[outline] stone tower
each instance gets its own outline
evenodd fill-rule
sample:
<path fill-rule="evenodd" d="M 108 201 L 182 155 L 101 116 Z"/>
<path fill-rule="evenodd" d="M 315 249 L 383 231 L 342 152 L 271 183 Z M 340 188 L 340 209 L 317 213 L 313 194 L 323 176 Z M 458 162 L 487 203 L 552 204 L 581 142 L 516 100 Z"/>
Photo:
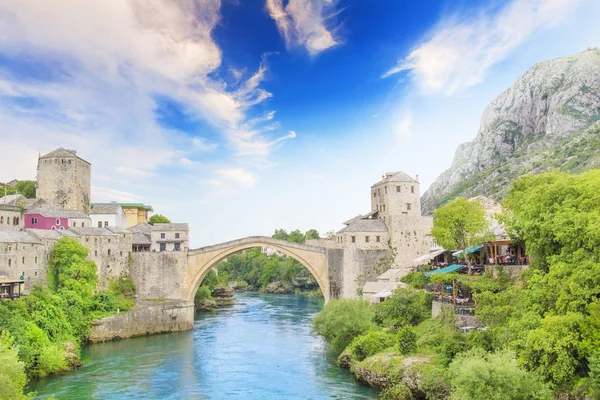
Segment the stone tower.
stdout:
<path fill-rule="evenodd" d="M 397 250 L 396 267 L 402 268 L 410 266 L 414 259 L 429 252 L 431 241 L 432 218 L 421 216 L 420 192 L 418 179 L 413 178 L 403 172 L 390 172 L 383 176 L 382 180 L 371 186 L 371 212 L 377 212 L 377 217 L 383 220 L 387 226 L 391 243 Z"/>
<path fill-rule="evenodd" d="M 38 158 L 36 197 L 43 199 L 49 203 L 67 210 L 76 210 L 89 213 L 90 203 L 91 183 L 91 164 L 76 155 L 76 151 L 67 149 L 60 148 Z"/>

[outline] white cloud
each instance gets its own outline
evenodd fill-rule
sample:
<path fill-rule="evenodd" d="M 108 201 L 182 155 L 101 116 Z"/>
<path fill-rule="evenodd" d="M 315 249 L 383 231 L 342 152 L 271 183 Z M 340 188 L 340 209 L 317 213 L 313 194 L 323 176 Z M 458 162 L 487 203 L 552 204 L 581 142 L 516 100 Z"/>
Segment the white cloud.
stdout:
<path fill-rule="evenodd" d="M 473 18 L 455 16 L 444 20 L 428 35 L 428 39 L 412 50 L 408 56 L 382 76 L 386 77 L 404 71 L 408 71 L 421 90 L 427 93 L 438 93 L 452 94 L 464 88 L 478 84 L 484 80 L 490 67 L 507 57 L 514 49 L 523 43 L 538 31 L 561 23 L 583 0 L 514 0 L 496 13 L 481 12 Z"/>
<path fill-rule="evenodd" d="M 413 116 L 411 112 L 406 112 L 400 121 L 397 126 L 396 135 L 399 139 L 405 140 L 413 136 L 412 126 L 413 122 Z"/>
<path fill-rule="evenodd" d="M 108 202 L 112 201 L 121 202 L 142 202 L 144 197 L 131 192 L 116 190 L 111 188 L 92 186 L 92 190 L 95 195 L 94 202 Z"/>
<path fill-rule="evenodd" d="M 266 7 L 271 17 L 275 20 L 276 24 L 288 47 L 296 46 L 296 45 L 305 47 L 309 54 L 315 55 L 340 43 L 339 39 L 335 37 L 333 32 L 325 26 L 325 21 L 338 13 L 335 10 L 335 5 L 333 0 L 289 0 L 284 8 L 283 0 L 266 0 Z"/>
<path fill-rule="evenodd" d="M 224 168 L 217 170 L 217 173 L 222 180 L 228 183 L 245 187 L 252 187 L 256 184 L 257 180 L 256 176 L 252 173 L 241 168 Z"/>

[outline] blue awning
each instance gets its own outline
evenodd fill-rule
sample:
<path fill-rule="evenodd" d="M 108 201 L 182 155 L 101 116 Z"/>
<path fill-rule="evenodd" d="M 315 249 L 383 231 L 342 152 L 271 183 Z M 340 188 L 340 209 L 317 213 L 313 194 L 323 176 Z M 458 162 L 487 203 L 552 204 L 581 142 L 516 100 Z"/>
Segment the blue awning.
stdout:
<path fill-rule="evenodd" d="M 478 245 L 472 246 L 465 249 L 465 253 L 468 254 L 474 253 L 475 252 L 484 247 L 483 243 Z M 464 251 L 461 250 L 453 253 L 452 252 L 452 256 L 457 257 Z"/>
<path fill-rule="evenodd" d="M 437 270 L 426 272 L 425 275 L 428 276 L 435 274 L 441 274 L 453 272 L 461 269 L 466 267 L 465 265 L 457 264 L 453 264 L 446 267 Z"/>

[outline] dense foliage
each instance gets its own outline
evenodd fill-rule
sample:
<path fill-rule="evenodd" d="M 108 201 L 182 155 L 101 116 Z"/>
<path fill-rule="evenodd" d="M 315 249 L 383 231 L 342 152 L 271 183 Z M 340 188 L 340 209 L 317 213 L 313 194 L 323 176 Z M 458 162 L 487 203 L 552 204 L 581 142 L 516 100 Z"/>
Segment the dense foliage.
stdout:
<path fill-rule="evenodd" d="M 456 282 L 469 288 L 477 304 L 475 315 L 487 328 L 483 330 L 473 330 L 465 335 L 455 329 L 454 313 L 450 311 L 435 319 L 426 318 L 423 293 L 399 290 L 382 304 L 373 307 L 363 317 L 371 315 L 376 326 L 355 337 L 353 343 L 368 343 L 375 328 L 387 336 L 389 327 L 402 325 L 397 334 L 397 351 L 392 355 L 387 348 L 360 361 L 365 352 L 351 355 L 352 345 L 344 352 L 358 368 L 352 368 L 355 372 L 377 364 L 377 360 L 419 359 L 423 361 L 414 368 L 403 369 L 404 380 L 383 369 L 375 370 L 393 383 L 382 393 L 381 398 L 473 399 L 600 399 L 600 265 L 600 171 L 590 171 L 579 175 L 571 175 L 555 172 L 521 178 L 514 186 L 504 204 L 505 211 L 502 219 L 514 238 L 524 243 L 534 262 L 531 268 L 512 281 L 502 270 L 493 275 L 471 276 L 460 274 L 439 274 L 428 277 L 419 272 L 411 274 L 403 279 L 417 290 L 429 284 Z M 338 308 L 335 316 L 318 316 L 321 325 L 327 325 L 328 317 L 341 326 L 341 321 L 362 318 L 350 310 Z M 418 373 L 417 385 L 408 391 L 404 381 L 410 381 L 413 369 Z M 403 348 L 414 350 L 403 355 Z M 332 334 L 326 331 L 324 336 L 330 339 Z"/>
<path fill-rule="evenodd" d="M 270 283 L 280 282 L 290 285 L 295 282 L 307 289 L 318 289 L 318 285 L 309 271 L 297 260 L 277 252 L 271 255 L 267 255 L 259 248 L 255 248 L 230 255 L 216 266 L 219 276 L 226 274 L 231 282 L 246 284 L 255 289 L 265 289 Z M 313 229 L 303 233 L 297 229 L 289 233 L 282 229 L 277 229 L 272 238 L 298 243 L 303 243 L 307 240 L 319 238 L 319 233 Z"/>
<path fill-rule="evenodd" d="M 490 239 L 489 228 L 489 223 L 485 217 L 485 210 L 481 203 L 474 201 L 470 201 L 463 197 L 459 197 L 436 210 L 434 214 L 434 226 L 432 230 L 432 235 L 439 245 L 447 249 L 464 249 L 468 247 L 482 243 Z"/>
<path fill-rule="evenodd" d="M 154 214 L 148 219 L 148 223 L 151 225 L 153 225 L 157 223 L 171 223 L 170 219 L 161 214 Z"/>
<path fill-rule="evenodd" d="M 24 180 L 16 182 L 13 186 L 4 185 L 0 184 L 0 196 L 4 196 L 5 191 L 7 195 L 20 194 L 29 199 L 32 199 L 36 197 L 36 182 L 31 180 Z"/>
<path fill-rule="evenodd" d="M 79 357 L 79 346 L 86 341 L 91 329 L 92 319 L 114 313 L 119 306 L 123 312 L 134 305 L 135 288 L 131 280 L 126 277 L 110 283 L 110 291 L 96 292 L 96 287 L 98 282 L 95 263 L 87 259 L 87 249 L 73 238 L 62 238 L 55 245 L 50 258 L 47 277 L 49 288 L 34 287 L 27 296 L 17 300 L 0 302 L 0 329 L 4 346 L 0 351 L 11 356 L 16 351 L 18 355 L 18 361 L 29 377 L 41 377 L 68 369 L 80 364 Z M 19 384 L 20 380 L 14 380 Z"/>
<path fill-rule="evenodd" d="M 18 357 L 18 349 L 14 344 L 13 338 L 6 332 L 0 333 L 0 399 L 8 399 L 17 400 L 31 398 L 22 394 L 26 383 L 25 365 Z"/>

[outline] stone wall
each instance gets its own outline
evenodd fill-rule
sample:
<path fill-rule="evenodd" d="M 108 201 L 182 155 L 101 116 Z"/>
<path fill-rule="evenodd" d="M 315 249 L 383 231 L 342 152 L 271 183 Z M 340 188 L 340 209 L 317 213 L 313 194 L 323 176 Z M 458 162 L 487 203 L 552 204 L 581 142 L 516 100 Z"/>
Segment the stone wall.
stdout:
<path fill-rule="evenodd" d="M 129 268 L 129 275 L 135 284 L 137 293 L 140 299 L 169 299 L 184 300 L 184 284 L 188 267 L 188 261 L 187 252 L 135 252 L 131 253 L 131 264 Z"/>
<path fill-rule="evenodd" d="M 327 249 L 327 263 L 329 284 L 330 296 L 331 299 L 337 299 L 341 297 L 343 284 L 344 262 L 344 249 Z"/>
<path fill-rule="evenodd" d="M 181 301 L 156 303 L 150 302 L 140 302 L 130 311 L 94 321 L 91 333 L 88 340 L 93 343 L 153 334 L 188 330 L 193 328 L 194 316 L 194 305 L 188 305 Z"/>
<path fill-rule="evenodd" d="M 10 205 L 0 204 L 0 230 L 18 231 L 22 228 L 23 224 L 23 220 L 19 206 L 14 206 Z M 18 221 L 18 223 L 14 224 L 15 221 Z"/>
<path fill-rule="evenodd" d="M 340 297 L 345 298 L 358 298 L 358 291 L 360 282 L 364 283 L 370 280 L 374 280 L 379 275 L 384 272 L 382 267 L 377 268 L 382 258 L 390 256 L 390 250 L 361 249 L 348 247 L 343 250 L 343 267 L 340 293 Z"/>

